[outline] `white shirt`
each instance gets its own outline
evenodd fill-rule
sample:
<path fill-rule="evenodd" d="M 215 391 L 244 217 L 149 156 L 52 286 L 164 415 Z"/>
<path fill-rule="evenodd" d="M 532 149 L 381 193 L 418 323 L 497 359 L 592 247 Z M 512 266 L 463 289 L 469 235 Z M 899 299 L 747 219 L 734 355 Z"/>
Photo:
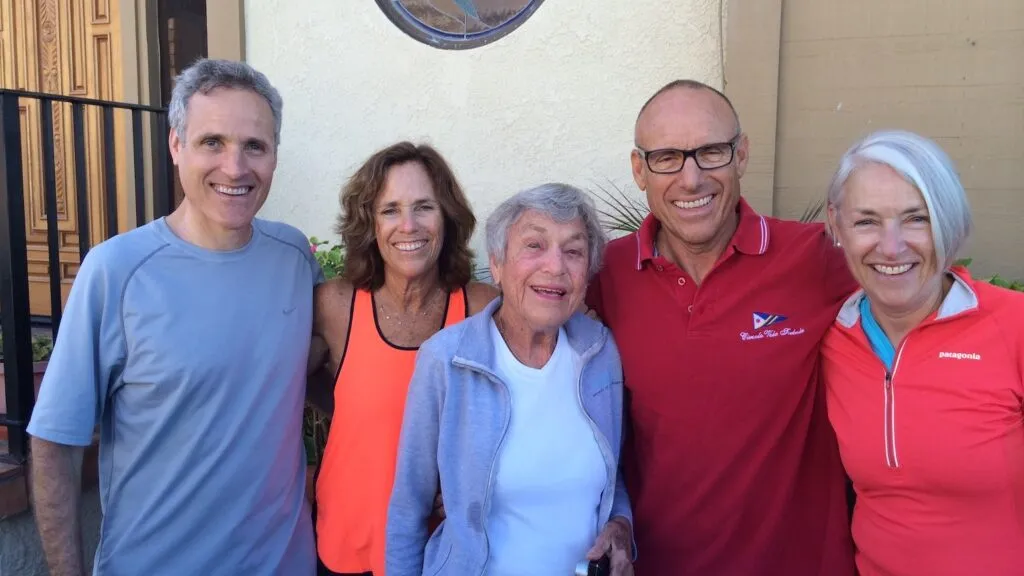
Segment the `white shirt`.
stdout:
<path fill-rule="evenodd" d="M 497 374 L 508 386 L 511 399 L 511 420 L 497 458 L 497 468 L 487 525 L 489 548 L 488 574 L 492 576 L 571 576 L 577 563 L 582 561 L 596 539 L 599 501 L 607 480 L 607 470 L 596 439 L 578 398 L 578 386 L 582 365 L 580 357 L 570 345 L 563 329 L 559 331 L 554 353 L 543 368 L 535 369 L 521 364 L 511 352 L 492 321 L 491 326 L 492 338 L 496 344 Z"/>

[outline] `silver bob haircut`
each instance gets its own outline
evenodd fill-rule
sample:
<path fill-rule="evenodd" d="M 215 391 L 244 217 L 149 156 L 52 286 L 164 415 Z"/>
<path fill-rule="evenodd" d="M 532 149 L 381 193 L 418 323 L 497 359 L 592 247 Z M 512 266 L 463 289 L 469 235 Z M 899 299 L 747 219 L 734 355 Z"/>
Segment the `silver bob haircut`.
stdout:
<path fill-rule="evenodd" d="M 872 133 L 852 146 L 842 157 L 828 189 L 828 205 L 839 206 L 844 185 L 854 171 L 866 163 L 877 163 L 891 168 L 921 193 L 929 213 L 931 230 L 937 260 L 945 270 L 952 266 L 958 252 L 972 232 L 972 217 L 967 197 L 952 161 L 944 151 L 932 140 L 911 132 L 899 130 L 889 130 Z"/>
<path fill-rule="evenodd" d="M 526 211 L 533 210 L 543 214 L 558 222 L 565 223 L 577 218 L 581 219 L 586 233 L 589 259 L 588 266 L 588 280 L 597 273 L 601 265 L 607 238 L 600 224 L 598 213 L 592 200 L 586 193 L 570 185 L 558 183 L 548 183 L 517 193 L 500 204 L 486 220 L 486 238 L 488 255 L 499 263 L 505 261 L 509 230 Z"/>
<path fill-rule="evenodd" d="M 283 101 L 278 91 L 271 84 L 265 75 L 255 69 L 247 63 L 229 60 L 207 59 L 198 60 L 180 73 L 176 78 L 168 110 L 169 125 L 177 134 L 180 139 L 185 140 L 187 108 L 192 96 L 197 93 L 206 95 L 218 88 L 244 89 L 254 92 L 263 97 L 270 107 L 275 125 L 274 144 L 279 146 L 282 121 Z"/>

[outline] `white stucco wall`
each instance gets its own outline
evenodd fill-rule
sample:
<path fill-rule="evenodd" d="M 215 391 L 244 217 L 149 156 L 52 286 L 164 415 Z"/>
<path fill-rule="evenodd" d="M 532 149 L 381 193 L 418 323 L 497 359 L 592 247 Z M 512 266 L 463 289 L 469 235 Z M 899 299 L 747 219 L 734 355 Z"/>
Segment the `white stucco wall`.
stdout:
<path fill-rule="evenodd" d="M 478 248 L 484 219 L 498 202 L 517 190 L 555 179 L 588 188 L 611 181 L 639 195 L 631 179 L 628 159 L 635 115 L 652 92 L 673 78 L 690 77 L 721 86 L 720 0 L 547 0 L 525 24 L 493 45 L 464 51 L 439 50 L 417 42 L 394 27 L 372 0 L 246 0 L 245 5 L 246 59 L 278 85 L 285 103 L 282 145 L 273 189 L 261 216 L 294 223 L 307 233 L 334 239 L 330 229 L 338 210 L 337 194 L 343 182 L 373 151 L 402 139 L 430 142 L 449 160 L 466 190 L 479 221 L 474 247 Z"/>

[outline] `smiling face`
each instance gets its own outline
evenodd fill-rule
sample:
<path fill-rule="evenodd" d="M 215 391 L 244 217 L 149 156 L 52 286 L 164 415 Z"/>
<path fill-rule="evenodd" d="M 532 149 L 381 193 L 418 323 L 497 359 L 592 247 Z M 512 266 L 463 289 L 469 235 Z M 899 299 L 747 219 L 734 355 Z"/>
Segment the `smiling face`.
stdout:
<path fill-rule="evenodd" d="M 178 170 L 193 229 L 218 234 L 247 230 L 256 214 L 266 200 L 276 166 L 275 125 L 270 106 L 264 98 L 249 90 L 218 88 L 207 94 L 196 93 L 189 100 L 186 115 L 184 139 L 173 129 L 169 136 L 170 153 Z"/>
<path fill-rule="evenodd" d="M 742 134 L 737 141 L 732 161 L 724 166 L 708 170 L 699 168 L 693 158 L 687 158 L 681 171 L 664 175 L 653 171 L 635 150 L 631 157 L 634 178 L 639 188 L 645 191 L 650 209 L 668 235 L 670 242 L 680 242 L 695 251 L 727 241 L 735 228 L 737 204 L 740 196 L 740 179 L 745 170 L 748 154 L 748 139 Z M 729 142 L 736 137 L 739 127 L 729 106 L 720 96 L 707 89 L 677 88 L 665 92 L 653 100 L 638 120 L 636 128 L 636 143 L 641 149 L 649 151 L 670 148 L 685 150 Z"/>
<path fill-rule="evenodd" d="M 415 278 L 437 272 L 437 264 L 444 237 L 444 221 L 442 211 L 426 169 L 418 162 L 408 162 L 390 167 L 383 187 L 374 204 L 375 231 L 377 245 L 388 272 L 407 278 Z"/>
<path fill-rule="evenodd" d="M 917 188 L 888 166 L 875 163 L 865 163 L 854 170 L 844 185 L 838 206 L 830 206 L 828 214 L 830 225 L 845 254 L 849 269 L 867 294 L 875 311 L 890 317 L 901 317 L 931 313 L 942 297 L 942 276 L 937 261 L 927 205 Z"/>
<path fill-rule="evenodd" d="M 562 326 L 580 305 L 586 292 L 589 257 L 586 230 L 580 217 L 568 222 L 558 222 L 543 213 L 527 209 L 508 230 L 504 262 L 497 262 L 493 257 L 490 263 L 493 280 L 501 286 L 505 319 L 515 321 L 527 329 L 537 332 L 551 332 Z"/>

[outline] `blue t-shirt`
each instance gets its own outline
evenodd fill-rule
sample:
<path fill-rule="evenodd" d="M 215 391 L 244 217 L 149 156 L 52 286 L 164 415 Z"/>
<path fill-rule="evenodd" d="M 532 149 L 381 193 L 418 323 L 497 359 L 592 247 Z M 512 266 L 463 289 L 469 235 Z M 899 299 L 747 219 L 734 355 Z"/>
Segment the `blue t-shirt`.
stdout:
<path fill-rule="evenodd" d="M 252 239 L 239 250 L 220 252 L 203 249 L 180 240 L 162 218 L 98 245 L 87 254 L 73 285 L 28 430 L 34 436 L 65 445 L 88 446 L 97 424 L 100 432 L 99 477 L 103 520 L 100 542 L 94 562 L 94 574 L 185 575 L 289 575 L 314 574 L 315 554 L 310 511 L 305 495 L 305 452 L 301 436 L 307 358 L 310 340 L 314 286 L 324 278 L 303 234 L 289 225 L 255 220 Z"/>

